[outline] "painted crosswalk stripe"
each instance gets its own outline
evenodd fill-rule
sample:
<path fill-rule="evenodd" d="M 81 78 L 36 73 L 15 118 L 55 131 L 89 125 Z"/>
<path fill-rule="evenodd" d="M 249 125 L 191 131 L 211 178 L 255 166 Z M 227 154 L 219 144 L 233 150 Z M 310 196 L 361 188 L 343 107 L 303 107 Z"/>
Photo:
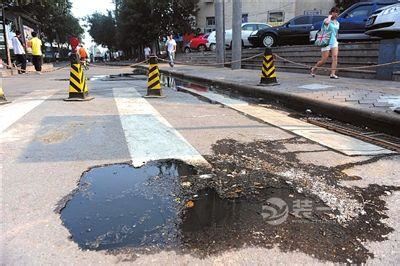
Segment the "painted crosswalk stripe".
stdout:
<path fill-rule="evenodd" d="M 135 88 L 113 88 L 114 97 L 119 113 L 121 122 L 131 157 L 133 165 L 138 167 L 151 160 L 168 159 L 179 159 L 194 164 L 200 164 L 207 165 L 206 161 L 192 145 L 176 130 L 169 123 L 151 104 L 138 93 Z"/>
<path fill-rule="evenodd" d="M 22 97 L 17 99 L 10 104 L 4 105 L 0 107 L 0 134 L 20 119 L 25 115 L 41 104 L 47 99 L 56 93 L 57 90 L 36 90 Z"/>
<path fill-rule="evenodd" d="M 201 92 L 190 88 L 180 87 L 180 89 L 208 99 L 214 102 L 217 102 L 249 116 L 253 117 L 275 126 L 291 132 L 327 147 L 340 152 L 349 156 L 391 154 L 395 152 L 386 149 L 360 140 L 355 138 L 337 133 L 302 121 L 294 118 L 289 117 L 286 113 L 258 106 L 248 104 L 247 102 L 230 98 L 223 95 L 211 92 Z"/>

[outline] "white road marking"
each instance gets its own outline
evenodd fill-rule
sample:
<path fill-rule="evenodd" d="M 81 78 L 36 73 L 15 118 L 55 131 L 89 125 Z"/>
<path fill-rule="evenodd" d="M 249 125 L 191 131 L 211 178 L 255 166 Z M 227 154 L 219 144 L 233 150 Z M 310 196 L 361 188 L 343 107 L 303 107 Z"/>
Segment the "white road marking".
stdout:
<path fill-rule="evenodd" d="M 298 88 L 306 89 L 311 90 L 320 90 L 334 87 L 335 86 L 320 84 L 309 84 L 307 85 L 299 86 Z"/>
<path fill-rule="evenodd" d="M 42 103 L 47 99 L 56 93 L 57 90 L 36 90 L 24 96 L 13 101 L 12 103 L 0 106 L 0 134 L 24 116 Z"/>
<path fill-rule="evenodd" d="M 209 164 L 201 155 L 190 143 L 186 141 L 182 135 L 170 125 L 166 119 L 162 117 L 158 111 L 132 87 L 130 88 L 113 88 L 114 97 L 119 113 L 121 122 L 124 132 L 131 157 L 133 165 L 137 167 L 141 166 L 147 162 L 152 160 L 167 159 L 179 159 L 194 164 Z"/>
<path fill-rule="evenodd" d="M 363 155 L 367 155 L 390 154 L 394 152 L 372 144 L 344 135 L 304 122 L 300 120 L 289 117 L 286 113 L 257 106 L 251 105 L 244 101 L 229 98 L 225 96 L 211 92 L 202 92 L 181 86 L 181 88 L 192 93 L 206 98 L 212 101 L 217 102 L 245 114 L 261 120 L 267 123 L 289 131 L 295 134 L 306 138 L 322 145 L 350 156 Z"/>

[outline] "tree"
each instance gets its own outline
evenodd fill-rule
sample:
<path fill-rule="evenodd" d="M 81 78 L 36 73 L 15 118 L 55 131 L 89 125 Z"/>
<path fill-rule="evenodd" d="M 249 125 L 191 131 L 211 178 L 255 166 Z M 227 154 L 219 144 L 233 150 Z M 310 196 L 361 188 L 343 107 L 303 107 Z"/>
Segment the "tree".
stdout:
<path fill-rule="evenodd" d="M 356 3 L 360 2 L 362 0 L 335 0 L 336 6 L 338 6 L 342 11 L 346 9 Z"/>
<path fill-rule="evenodd" d="M 45 41 L 52 43 L 55 41 L 60 44 L 67 43 L 69 36 L 80 36 L 84 31 L 80 25 L 79 20 L 72 15 L 71 11 L 72 5 L 69 0 L 18 0 L 7 0 L 12 7 L 10 8 L 17 10 L 22 10 L 22 12 L 32 14 L 33 18 L 41 23 L 41 31 L 43 32 Z"/>
<path fill-rule="evenodd" d="M 119 46 L 126 49 L 151 43 L 158 39 L 159 36 L 166 35 L 171 32 L 180 33 L 189 32 L 192 28 L 194 24 L 194 16 L 197 12 L 197 8 L 198 0 L 118 0 L 116 3 L 118 7 L 117 24 L 117 34 L 119 42 Z"/>
<path fill-rule="evenodd" d="M 88 31 L 96 43 L 106 46 L 110 49 L 117 48 L 116 33 L 116 23 L 115 19 L 112 15 L 112 11 L 108 11 L 108 14 L 106 15 L 99 13 L 95 13 L 85 19 L 88 23 L 89 30 Z"/>

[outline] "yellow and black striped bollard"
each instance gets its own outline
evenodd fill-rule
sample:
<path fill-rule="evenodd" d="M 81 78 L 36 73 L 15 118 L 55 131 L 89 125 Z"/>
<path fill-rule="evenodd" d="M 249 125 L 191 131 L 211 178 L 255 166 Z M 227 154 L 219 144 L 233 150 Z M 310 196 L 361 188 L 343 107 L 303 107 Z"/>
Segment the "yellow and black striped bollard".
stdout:
<path fill-rule="evenodd" d="M 157 57 L 155 56 L 151 56 L 149 60 L 149 69 L 147 87 L 147 93 L 146 98 L 156 98 L 165 97 L 162 93 L 162 89 L 160 79 L 160 74 L 157 61 Z"/>
<path fill-rule="evenodd" d="M 10 103 L 6 98 L 3 91 L 2 86 L 2 77 L 3 73 L 0 73 L 1 77 L 0 75 L 0 105 L 6 104 Z"/>
<path fill-rule="evenodd" d="M 277 80 L 276 70 L 274 62 L 274 59 L 271 48 L 266 48 L 265 51 L 264 56 L 262 69 L 261 78 L 259 85 L 260 86 L 270 86 L 279 85 L 278 81 Z"/>
<path fill-rule="evenodd" d="M 70 76 L 69 91 L 69 98 L 63 100 L 68 101 L 89 101 L 95 98 L 93 97 L 89 97 L 89 92 L 87 84 L 87 80 L 85 75 L 81 63 L 76 63 L 78 64 L 71 64 Z"/>

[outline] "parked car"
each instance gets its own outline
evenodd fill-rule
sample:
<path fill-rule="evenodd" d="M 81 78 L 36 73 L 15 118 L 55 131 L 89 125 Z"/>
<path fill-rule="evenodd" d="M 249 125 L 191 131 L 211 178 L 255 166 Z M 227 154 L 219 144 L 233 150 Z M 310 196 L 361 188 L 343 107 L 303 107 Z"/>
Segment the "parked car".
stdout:
<path fill-rule="evenodd" d="M 383 7 L 398 3 L 398 0 L 380 0 L 378 1 L 369 1 L 357 3 L 353 5 L 343 12 L 342 12 L 338 18 L 340 25 L 338 40 L 346 41 L 353 40 L 367 40 L 372 38 L 365 33 L 366 29 L 365 25 L 370 15 L 377 10 Z M 314 24 L 310 33 L 310 41 L 312 44 L 315 40 L 317 32 L 319 31 L 322 25 L 322 21 Z"/>
<path fill-rule="evenodd" d="M 192 50 L 205 51 L 207 50 L 208 36 L 210 35 L 199 35 L 191 40 L 188 45 L 189 46 L 186 46 L 184 51 L 186 52 L 190 52 Z M 188 48 L 191 50 L 187 51 L 187 49 Z"/>
<path fill-rule="evenodd" d="M 375 11 L 369 18 L 366 24 L 366 34 L 372 36 L 387 38 L 396 38 L 400 37 L 400 3 L 381 8 Z"/>
<path fill-rule="evenodd" d="M 248 37 L 255 31 L 256 31 L 267 28 L 271 28 L 271 26 L 265 23 L 250 22 L 248 23 L 243 23 L 241 27 L 242 29 L 242 45 L 245 47 L 251 46 L 253 45 L 249 42 Z M 232 29 L 225 31 L 225 44 L 227 48 L 231 48 L 232 42 Z M 216 40 L 216 34 L 214 30 L 209 36 L 209 40 L 208 38 L 210 50 L 215 50 Z"/>
<path fill-rule="evenodd" d="M 216 31 L 212 31 L 209 35 L 207 44 L 207 48 L 212 51 L 214 51 L 216 48 Z"/>
<path fill-rule="evenodd" d="M 254 32 L 248 37 L 248 41 L 254 46 L 258 47 L 262 46 L 269 47 L 286 44 L 305 44 L 309 43 L 309 33 L 314 22 L 321 22 L 326 17 L 318 15 L 301 15 L 303 16 L 298 16 L 292 19 L 280 26 L 274 27 L 265 28 Z"/>

